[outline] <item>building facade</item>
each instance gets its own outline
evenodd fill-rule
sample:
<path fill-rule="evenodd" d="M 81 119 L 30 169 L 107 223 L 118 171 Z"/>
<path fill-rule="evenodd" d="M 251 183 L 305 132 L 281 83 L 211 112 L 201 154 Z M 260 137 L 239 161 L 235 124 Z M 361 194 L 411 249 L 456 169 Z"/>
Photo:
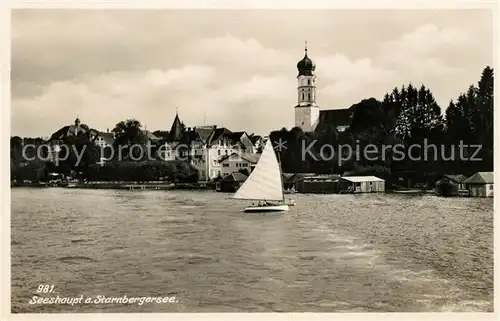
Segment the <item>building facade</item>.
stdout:
<path fill-rule="evenodd" d="M 222 157 L 218 162 L 222 165 L 221 172 L 221 176 L 225 177 L 233 173 L 234 173 L 246 170 L 249 175 L 252 172 L 256 165 L 261 154 L 251 153 L 243 153 L 245 154 L 232 153 L 231 155 Z"/>
<path fill-rule="evenodd" d="M 228 129 L 223 127 L 211 126 L 192 127 L 184 128 L 177 114 L 167 139 L 162 142 L 162 151 L 164 160 L 179 160 L 188 162 L 198 170 L 200 181 L 208 181 L 223 175 L 223 171 L 224 165 L 219 161 L 231 155 L 246 155 L 250 158 L 257 153 L 258 147 L 253 141 L 260 143 L 260 139 L 250 136 L 245 132 L 233 132 Z"/>
<path fill-rule="evenodd" d="M 493 197 L 494 191 L 494 176 L 493 172 L 478 172 L 472 176 L 467 179 L 463 182 L 469 192 L 469 195 L 473 197 Z"/>

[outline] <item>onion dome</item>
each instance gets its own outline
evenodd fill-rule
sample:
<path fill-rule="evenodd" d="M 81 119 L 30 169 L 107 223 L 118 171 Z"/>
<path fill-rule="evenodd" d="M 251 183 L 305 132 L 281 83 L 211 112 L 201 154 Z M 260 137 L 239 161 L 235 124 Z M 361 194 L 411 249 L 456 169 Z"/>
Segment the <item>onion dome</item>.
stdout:
<path fill-rule="evenodd" d="M 308 57 L 307 52 L 307 45 L 305 48 L 305 54 L 304 58 L 297 63 L 297 68 L 299 73 L 298 76 L 310 76 L 314 75 L 314 73 L 316 66 L 314 62 Z"/>

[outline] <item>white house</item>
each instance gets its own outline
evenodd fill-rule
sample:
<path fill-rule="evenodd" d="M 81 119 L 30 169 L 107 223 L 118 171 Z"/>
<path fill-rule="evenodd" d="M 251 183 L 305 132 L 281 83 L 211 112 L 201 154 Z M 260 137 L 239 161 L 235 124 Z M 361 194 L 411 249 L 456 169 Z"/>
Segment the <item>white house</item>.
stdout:
<path fill-rule="evenodd" d="M 463 182 L 468 190 L 471 196 L 476 197 L 493 197 L 494 183 L 494 176 L 493 172 L 478 172 L 467 179 Z"/>
<path fill-rule="evenodd" d="M 244 169 L 248 170 L 248 174 L 252 172 L 256 165 L 261 154 L 251 153 L 246 153 L 240 154 L 236 153 L 232 153 L 232 154 L 228 156 L 223 156 L 218 162 L 222 165 L 221 172 L 221 176 L 224 177 Z"/>

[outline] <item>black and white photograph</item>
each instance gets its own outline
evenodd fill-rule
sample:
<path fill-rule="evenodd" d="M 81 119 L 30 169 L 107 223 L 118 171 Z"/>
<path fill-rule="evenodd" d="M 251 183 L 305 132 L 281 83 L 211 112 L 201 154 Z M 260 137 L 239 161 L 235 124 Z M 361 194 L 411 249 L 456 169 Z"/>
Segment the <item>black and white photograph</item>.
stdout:
<path fill-rule="evenodd" d="M 9 103 L 10 115 L 10 187 L 6 201 L 10 204 L 10 218 L 2 217 L 6 229 L 3 259 L 10 271 L 7 288 L 9 316 L 34 314 L 305 313 L 439 313 L 449 316 L 465 312 L 494 316 L 494 99 L 496 3 L 486 1 L 446 7 L 370 7 L 292 8 L 280 7 L 148 8 L 93 7 L 65 8 L 11 8 L 10 15 Z"/>

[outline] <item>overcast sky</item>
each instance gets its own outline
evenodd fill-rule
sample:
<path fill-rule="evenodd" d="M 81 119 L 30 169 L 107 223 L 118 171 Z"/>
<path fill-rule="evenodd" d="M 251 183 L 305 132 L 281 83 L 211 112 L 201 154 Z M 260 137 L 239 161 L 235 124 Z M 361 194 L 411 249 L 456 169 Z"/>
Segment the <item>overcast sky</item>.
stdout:
<path fill-rule="evenodd" d="M 317 101 L 322 109 L 345 108 L 365 98 L 373 97 L 380 99 L 394 87 L 411 82 L 416 85 L 424 84 L 430 88 L 443 109 L 471 84 L 477 83 L 483 68 L 493 61 L 492 11 L 480 10 L 288 10 L 125 10 L 39 10 L 16 10 L 12 12 L 12 134 L 22 136 L 49 136 L 61 127 L 72 123 L 76 116 L 91 127 L 101 130 L 112 129 L 117 122 L 129 118 L 136 118 L 150 130 L 169 130 L 178 107 L 180 119 L 188 126 L 216 124 L 232 129 L 265 134 L 282 127 L 293 128 L 296 99 L 297 75 L 296 63 L 304 56 L 304 41 L 307 40 L 309 57 L 317 63 Z"/>

